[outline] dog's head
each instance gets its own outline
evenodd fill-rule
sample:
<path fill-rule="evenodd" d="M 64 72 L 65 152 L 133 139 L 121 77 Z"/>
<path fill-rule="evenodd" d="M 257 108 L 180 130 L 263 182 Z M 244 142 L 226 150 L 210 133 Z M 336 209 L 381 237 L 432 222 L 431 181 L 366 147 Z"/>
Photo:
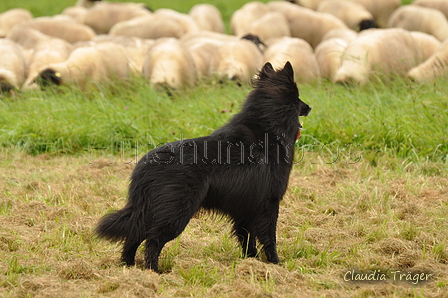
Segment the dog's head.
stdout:
<path fill-rule="evenodd" d="M 271 63 L 267 62 L 258 74 L 258 78 L 253 81 L 253 84 L 256 90 L 259 90 L 266 94 L 271 98 L 275 99 L 277 105 L 282 105 L 295 106 L 298 112 L 298 116 L 308 116 L 311 110 L 311 107 L 302 101 L 299 96 L 299 91 L 294 79 L 294 70 L 289 60 L 282 69 L 278 70 L 274 69 Z"/>

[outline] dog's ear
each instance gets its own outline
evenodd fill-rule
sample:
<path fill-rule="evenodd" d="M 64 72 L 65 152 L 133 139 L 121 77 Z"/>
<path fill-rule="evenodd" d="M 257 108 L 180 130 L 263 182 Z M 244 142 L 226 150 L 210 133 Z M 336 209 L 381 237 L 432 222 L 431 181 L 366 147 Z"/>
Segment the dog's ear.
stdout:
<path fill-rule="evenodd" d="M 258 76 L 261 80 L 266 78 L 270 76 L 271 74 L 275 73 L 275 72 L 271 63 L 269 62 L 267 62 L 263 67 L 260 72 Z"/>
<path fill-rule="evenodd" d="M 286 74 L 291 78 L 294 79 L 294 71 L 292 66 L 290 62 L 288 61 L 287 61 L 282 71 Z"/>

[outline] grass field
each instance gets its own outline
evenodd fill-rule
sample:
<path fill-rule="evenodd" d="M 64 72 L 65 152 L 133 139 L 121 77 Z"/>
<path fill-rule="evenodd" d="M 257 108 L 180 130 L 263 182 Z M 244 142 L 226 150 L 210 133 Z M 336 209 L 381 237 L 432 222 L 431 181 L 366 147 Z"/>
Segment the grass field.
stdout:
<path fill-rule="evenodd" d="M 389 82 L 374 82 L 363 87 L 347 88 L 324 82 L 299 86 L 302 100 L 314 108 L 308 118 L 302 118 L 304 125 L 302 137 L 296 144 L 296 160 L 287 192 L 281 205 L 277 234 L 281 266 L 264 263 L 264 255 L 257 259 L 243 259 L 226 219 L 207 214 L 196 215 L 181 236 L 167 245 L 161 255 L 161 276 L 143 269 L 143 251 L 139 249 L 136 267 L 126 268 L 119 265 L 120 246 L 93 238 L 92 229 L 100 217 L 110 210 L 120 208 L 125 204 L 128 180 L 136 159 L 158 144 L 207 134 L 225 123 L 240 107 L 251 87 L 208 80 L 191 89 L 172 92 L 151 89 L 142 78 L 116 82 L 87 93 L 71 88 L 22 93 L 11 96 L 0 96 L 0 297 L 374 297 L 447 297 L 448 287 L 448 100 L 448 83 L 445 79 L 424 86 L 400 79 Z M 0 10 L 18 6 L 31 9 L 35 16 L 59 13 L 66 4 L 62 2 L 7 0 L 0 3 Z M 241 6 L 243 1 L 210 1 L 222 9 L 227 20 L 233 10 Z M 163 6 L 186 11 L 197 1 L 171 1 Z M 151 3 L 152 7 L 162 6 L 162 1 Z M 371 282 L 355 280 L 365 277 Z"/>

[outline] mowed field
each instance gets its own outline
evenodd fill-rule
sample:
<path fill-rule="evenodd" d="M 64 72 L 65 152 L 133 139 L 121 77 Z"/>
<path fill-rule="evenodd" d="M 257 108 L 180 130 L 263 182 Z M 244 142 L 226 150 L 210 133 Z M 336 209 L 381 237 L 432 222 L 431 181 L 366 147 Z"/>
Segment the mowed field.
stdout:
<path fill-rule="evenodd" d="M 236 239 L 232 237 L 227 219 L 218 215 L 199 213 L 191 220 L 184 233 L 165 247 L 160 258 L 161 275 L 143 269 L 143 247 L 137 252 L 137 266 L 128 268 L 119 264 L 120 245 L 97 239 L 92 232 L 97 221 L 108 211 L 123 207 L 126 201 L 128 180 L 136 161 L 145 153 L 159 144 L 208 134 L 223 124 L 238 111 L 251 86 L 208 79 L 191 89 L 169 92 L 151 89 L 142 77 L 127 81 L 115 82 L 88 93 L 72 88 L 53 89 L 0 96 L 0 297 L 448 297 L 448 100 L 448 83 L 445 79 L 422 85 L 397 78 L 389 82 L 373 82 L 361 87 L 344 88 L 327 82 L 299 85 L 301 99 L 314 108 L 308 118 L 302 118 L 304 128 L 301 139 L 296 143 L 296 159 L 287 192 L 281 204 L 277 231 L 280 265 L 266 264 L 264 257 L 243 259 Z M 8 0 L 0 5 L 0 10 L 19 6 L 30 9 L 35 16 L 57 14 L 68 4 L 62 2 Z M 167 7 L 186 12 L 197 1 L 146 1 L 151 8 Z M 226 20 L 245 1 L 209 1 L 221 9 Z"/>

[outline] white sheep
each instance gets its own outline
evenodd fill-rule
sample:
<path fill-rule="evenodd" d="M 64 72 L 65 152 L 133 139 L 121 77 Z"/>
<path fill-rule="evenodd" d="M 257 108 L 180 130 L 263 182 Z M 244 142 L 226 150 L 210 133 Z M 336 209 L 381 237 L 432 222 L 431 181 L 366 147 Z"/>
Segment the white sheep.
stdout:
<path fill-rule="evenodd" d="M 70 7 L 66 7 L 61 13 L 61 15 L 69 16 L 69 17 L 73 18 L 76 22 L 81 23 L 83 23 L 85 14 L 87 13 L 88 9 L 82 6 L 68 6 Z"/>
<path fill-rule="evenodd" d="M 443 41 L 448 38 L 448 21 L 443 13 L 435 9 L 411 5 L 406 5 L 397 9 L 392 15 L 389 21 L 389 27 L 394 27 L 403 28 L 410 31 L 418 31 L 427 33 L 432 35 L 441 41 Z"/>
<path fill-rule="evenodd" d="M 390 16 L 394 11 L 397 8 L 401 5 L 401 0 L 350 0 L 356 2 L 363 5 L 373 16 L 377 25 L 382 28 L 386 28 Z M 317 9 L 321 2 L 326 0 L 296 0 L 291 2 L 293 2 L 301 6 L 315 10 Z M 339 0 L 341 2 L 345 0 Z"/>
<path fill-rule="evenodd" d="M 358 3 L 350 1 L 330 0 L 322 1 L 317 8 L 317 12 L 329 13 L 335 16 L 340 19 L 351 29 L 358 31 L 376 27 L 373 15 L 362 5 Z"/>
<path fill-rule="evenodd" d="M 33 17 L 32 15 L 28 10 L 20 8 L 15 8 L 6 11 L 2 13 L 0 13 L 0 38 L 5 37 L 11 28 L 17 24 L 23 23 L 23 22 L 31 20 Z"/>
<path fill-rule="evenodd" d="M 58 85 L 66 84 L 69 85 L 75 85 L 83 89 L 88 89 L 93 87 L 97 84 L 116 78 L 122 79 L 128 77 L 130 72 L 128 60 L 123 46 L 113 43 L 101 43 L 88 46 L 78 47 L 71 52 L 67 60 L 63 62 L 50 64 L 41 71 L 39 77 L 38 82 L 43 85 L 52 83 Z"/>
<path fill-rule="evenodd" d="M 106 43 L 111 42 L 119 44 L 123 46 L 125 50 L 128 60 L 131 72 L 135 75 L 141 74 L 147 51 L 153 45 L 155 41 L 150 39 L 144 39 L 136 37 L 130 36 L 121 36 L 101 34 L 94 37 L 90 42 L 97 43 Z"/>
<path fill-rule="evenodd" d="M 19 24 L 21 26 L 30 28 L 35 29 L 47 35 L 63 39 L 71 43 L 82 41 L 90 40 L 96 35 L 94 31 L 89 27 L 85 25 L 77 23 L 75 20 L 68 16 L 60 15 L 52 17 L 41 17 Z"/>
<path fill-rule="evenodd" d="M 331 38 L 323 41 L 316 47 L 315 51 L 316 59 L 320 69 L 321 77 L 330 81 L 334 81 L 338 70 L 341 64 L 342 56 L 348 44 L 346 40 L 339 38 Z"/>
<path fill-rule="evenodd" d="M 75 6 L 86 7 L 84 8 L 89 8 L 93 6 L 97 3 L 103 1 L 101 0 L 78 0 L 75 5 Z"/>
<path fill-rule="evenodd" d="M 281 13 L 277 12 L 268 12 L 262 17 L 252 22 L 247 31 L 242 34 L 243 36 L 248 34 L 252 34 L 258 37 L 262 41 L 266 41 L 271 38 L 273 38 L 285 36 L 289 37 L 291 36 L 291 32 L 288 21 L 285 16 Z M 282 66 L 285 64 L 284 62 Z"/>
<path fill-rule="evenodd" d="M 408 70 L 427 59 L 437 48 L 440 43 L 434 38 L 422 37 L 423 33 L 413 34 L 403 29 L 397 28 L 391 29 L 371 29 L 363 31 L 356 40 L 350 43 L 347 47 L 342 57 L 341 67 L 339 69 L 334 80 L 336 83 L 360 84 L 365 84 L 372 76 L 389 77 L 396 75 L 402 76 L 406 74 Z"/>
<path fill-rule="evenodd" d="M 178 38 L 190 32 L 198 32 L 200 31 L 198 26 L 190 16 L 166 9 L 160 9 L 150 15 L 134 18 L 130 20 L 117 23 L 110 30 L 109 34 L 114 35 L 132 36 L 149 39 L 157 39 L 163 37 L 173 37 Z"/>
<path fill-rule="evenodd" d="M 27 72 L 27 77 L 22 87 L 22 90 L 39 89 L 39 85 L 36 83 L 36 79 L 43 70 L 50 64 L 63 62 L 67 60 L 69 56 L 73 49 L 73 45 L 64 40 L 56 38 L 49 37 L 45 40 L 42 40 L 37 43 L 33 50 L 33 54 L 32 54 L 28 63 Z"/>
<path fill-rule="evenodd" d="M 359 3 L 363 5 L 373 16 L 375 20 L 378 27 L 383 28 L 387 28 L 389 19 L 392 14 L 397 8 L 401 6 L 401 0 L 351 0 L 351 1 Z"/>
<path fill-rule="evenodd" d="M 436 9 L 440 11 L 448 18 L 448 1 L 444 0 L 417 0 L 412 3 L 414 5 L 415 5 Z"/>
<path fill-rule="evenodd" d="M 413 80 L 420 83 L 426 82 L 434 80 L 438 78 L 445 77 L 448 75 L 448 40 L 446 40 L 436 52 L 428 59 L 424 62 L 413 68 L 407 73 L 407 76 Z"/>
<path fill-rule="evenodd" d="M 0 39 L 0 91 L 5 92 L 9 91 L 13 89 L 19 89 L 25 78 L 26 66 L 26 62 L 21 50 L 20 46 L 13 41 L 8 39 Z"/>
<path fill-rule="evenodd" d="M 348 43 L 354 40 L 358 37 L 358 33 L 355 31 L 351 29 L 347 28 L 338 28 L 330 30 L 322 37 L 321 43 L 328 39 L 337 38 L 345 40 Z"/>
<path fill-rule="evenodd" d="M 250 27 L 253 22 L 259 19 L 269 12 L 268 7 L 264 3 L 257 1 L 252 1 L 254 2 L 249 2 L 245 4 L 239 9 L 234 12 L 231 17 L 230 21 L 230 25 L 232 34 L 237 36 L 241 36 L 247 33 Z"/>
<path fill-rule="evenodd" d="M 142 72 L 149 80 L 152 85 L 160 85 L 173 88 L 179 88 L 183 86 L 192 86 L 196 83 L 197 75 L 195 64 L 188 50 L 182 42 L 175 38 L 159 38 L 147 52 L 143 66 Z"/>
<path fill-rule="evenodd" d="M 257 46 L 251 41 L 244 39 L 240 39 L 240 40 L 228 42 L 220 46 L 218 50 L 214 56 L 210 66 L 210 73 L 222 77 L 234 80 L 238 80 L 249 83 L 253 76 L 263 65 L 263 55 Z"/>
<path fill-rule="evenodd" d="M 28 26 L 23 26 L 20 24 L 13 27 L 7 34 L 6 38 L 14 41 L 19 44 L 27 50 L 31 50 L 32 51 L 37 44 L 42 41 L 48 41 L 51 37 L 39 31 Z"/>
<path fill-rule="evenodd" d="M 291 31 L 291 35 L 305 40 L 310 43 L 314 49 L 319 43 L 324 35 L 329 31 L 336 28 L 348 28 L 341 20 L 330 14 L 317 12 L 307 8 L 301 7 L 285 1 L 272 1 L 267 4 L 271 10 L 283 13 L 286 17 L 289 23 Z"/>
<path fill-rule="evenodd" d="M 288 37 L 282 37 L 269 40 L 267 44 L 268 46 L 264 54 L 264 63 L 269 62 L 273 65 L 274 68 L 282 68 L 288 60 L 292 64 L 294 71 L 294 75 L 295 81 L 302 83 L 314 81 L 320 77 L 320 70 L 313 50 L 309 43 L 301 39 Z"/>
<path fill-rule="evenodd" d="M 217 7 L 211 4 L 203 3 L 201 4 L 196 4 L 190 9 L 189 14 L 197 24 L 201 30 L 221 33 L 225 33 L 225 28 L 223 20 L 221 13 Z"/>
<path fill-rule="evenodd" d="M 122 21 L 126 21 L 140 16 L 145 16 L 151 14 L 149 10 L 142 5 L 137 3 L 122 3 L 104 2 L 100 2 L 88 10 L 83 16 L 82 23 L 90 27 L 98 34 L 107 34 L 114 25 Z"/>

